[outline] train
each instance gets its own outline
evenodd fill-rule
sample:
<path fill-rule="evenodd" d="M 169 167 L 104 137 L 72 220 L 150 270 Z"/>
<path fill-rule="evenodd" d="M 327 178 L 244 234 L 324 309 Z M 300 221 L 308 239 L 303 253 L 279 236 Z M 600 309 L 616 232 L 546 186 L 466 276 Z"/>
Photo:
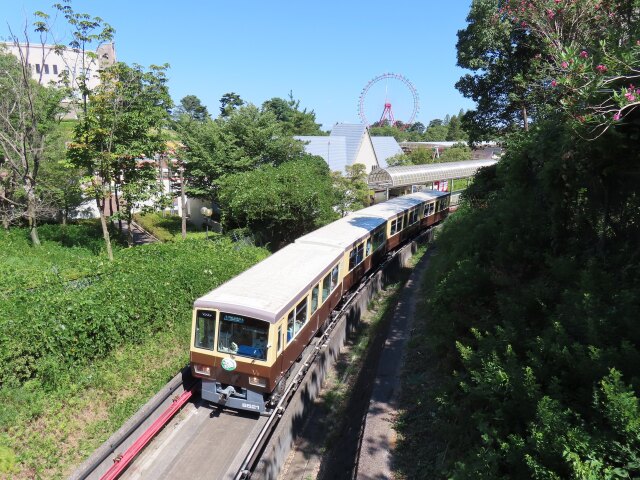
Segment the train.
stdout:
<path fill-rule="evenodd" d="M 357 285 L 364 276 L 382 262 L 388 253 L 431 226 L 440 222 L 448 215 L 450 196 L 448 192 L 425 190 L 385 201 L 352 213 L 303 236 L 227 282 L 195 300 L 193 310 L 190 349 L 190 365 L 193 376 L 201 379 L 201 396 L 204 401 L 226 408 L 268 415 L 284 391 L 287 377 L 291 369 L 313 337 L 322 331 L 332 312 L 345 294 Z"/>

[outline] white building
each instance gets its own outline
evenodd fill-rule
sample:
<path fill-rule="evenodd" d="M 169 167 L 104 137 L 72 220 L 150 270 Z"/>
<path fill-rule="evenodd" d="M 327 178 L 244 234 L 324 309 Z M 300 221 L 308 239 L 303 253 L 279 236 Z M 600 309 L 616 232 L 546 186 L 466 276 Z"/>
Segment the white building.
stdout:
<path fill-rule="evenodd" d="M 376 167 L 387 167 L 386 159 L 403 151 L 393 137 L 371 137 L 365 124 L 351 124 L 337 123 L 333 128 L 329 136 L 295 136 L 294 138 L 305 143 L 305 152 L 322 157 L 327 163 L 332 171 L 337 171 L 344 174 L 346 166 L 350 166 L 356 163 L 365 165 L 368 174 Z"/>
<path fill-rule="evenodd" d="M 86 75 L 87 87 L 91 90 L 99 84 L 99 69 L 115 64 L 116 59 L 114 43 L 103 44 L 94 51 L 85 51 L 84 54 L 79 50 L 68 48 L 60 48 L 54 45 L 27 43 L 0 42 L 0 48 L 11 54 L 30 67 L 32 78 L 42 84 L 58 83 L 66 73 L 72 86 L 78 86 L 78 80 L 82 75 Z M 71 112 L 67 117 L 76 118 L 75 113 Z"/>

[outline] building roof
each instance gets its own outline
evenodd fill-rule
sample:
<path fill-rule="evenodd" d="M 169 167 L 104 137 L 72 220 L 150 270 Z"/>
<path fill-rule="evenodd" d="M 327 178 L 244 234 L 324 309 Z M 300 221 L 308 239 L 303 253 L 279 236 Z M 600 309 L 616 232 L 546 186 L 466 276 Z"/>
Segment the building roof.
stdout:
<path fill-rule="evenodd" d="M 413 185 L 436 181 L 473 176 L 479 168 L 496 164 L 497 160 L 472 160 L 464 161 L 432 164 L 390 167 L 374 169 L 368 176 L 368 182 L 370 186 L 374 186 L 388 188 L 393 187 Z"/>
<path fill-rule="evenodd" d="M 289 245 L 195 301 L 194 307 L 217 309 L 226 312 L 252 317 L 272 323 L 276 322 L 299 300 L 298 295 L 307 291 L 320 280 L 328 267 L 333 265 L 343 256 L 343 251 L 332 246 L 295 243 Z"/>
<path fill-rule="evenodd" d="M 305 143 L 305 149 L 306 153 L 322 157 L 327 163 L 332 171 L 337 171 L 344 172 L 344 168 L 347 164 L 346 141 L 346 137 L 328 136 L 295 136 L 294 138 Z"/>
<path fill-rule="evenodd" d="M 347 161 L 346 165 L 353 165 L 364 137 L 367 132 L 367 127 L 363 124 L 356 124 L 336 123 L 332 129 L 330 136 L 337 137 L 345 137 L 346 145 L 346 151 Z"/>
<path fill-rule="evenodd" d="M 363 124 L 354 124 L 336 123 L 329 136 L 294 136 L 295 139 L 305 142 L 305 151 L 310 154 L 321 156 L 327 163 L 332 171 L 338 171 L 344 174 L 346 166 L 353 165 L 356 159 L 364 138 L 367 134 L 367 127 Z"/>
<path fill-rule="evenodd" d="M 387 168 L 387 159 L 395 155 L 403 153 L 402 149 L 394 137 L 390 136 L 371 136 L 371 138 L 376 157 L 380 168 Z"/>

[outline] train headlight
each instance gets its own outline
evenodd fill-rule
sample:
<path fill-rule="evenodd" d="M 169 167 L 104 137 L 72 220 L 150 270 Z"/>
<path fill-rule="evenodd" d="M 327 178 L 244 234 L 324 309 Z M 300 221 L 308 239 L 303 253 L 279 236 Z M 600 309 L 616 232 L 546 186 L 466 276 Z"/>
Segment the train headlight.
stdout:
<path fill-rule="evenodd" d="M 267 382 L 266 378 L 259 377 L 253 376 L 249 376 L 249 384 L 252 385 L 265 388 L 267 384 Z"/>
<path fill-rule="evenodd" d="M 194 369 L 194 373 L 197 375 L 209 377 L 211 374 L 211 367 L 209 366 L 198 364 L 193 364 Z"/>

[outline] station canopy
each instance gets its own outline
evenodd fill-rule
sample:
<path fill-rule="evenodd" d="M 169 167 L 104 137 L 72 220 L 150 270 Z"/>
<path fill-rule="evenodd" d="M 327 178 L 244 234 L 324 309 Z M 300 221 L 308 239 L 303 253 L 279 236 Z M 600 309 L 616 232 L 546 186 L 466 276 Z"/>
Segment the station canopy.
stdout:
<path fill-rule="evenodd" d="M 493 165 L 498 162 L 495 160 L 472 160 L 465 161 L 405 166 L 399 166 L 383 168 L 374 168 L 368 177 L 368 184 L 372 187 L 388 188 L 424 184 L 437 181 L 444 180 L 469 177 L 474 175 L 479 168 Z"/>

